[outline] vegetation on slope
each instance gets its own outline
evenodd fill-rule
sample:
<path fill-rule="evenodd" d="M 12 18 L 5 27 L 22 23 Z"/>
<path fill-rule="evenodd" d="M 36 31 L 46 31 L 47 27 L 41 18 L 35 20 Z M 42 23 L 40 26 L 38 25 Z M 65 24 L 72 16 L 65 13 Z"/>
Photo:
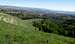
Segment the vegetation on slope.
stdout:
<path fill-rule="evenodd" d="M 0 44 L 75 44 L 74 40 L 75 40 L 74 38 L 72 38 L 61 36 L 54 34 L 42 32 L 34 29 L 34 26 L 33 28 L 31 21 L 33 20 L 22 20 L 18 18 L 13 17 L 11 16 L 9 19 L 12 17 L 13 18 L 15 18 L 15 19 L 18 24 L 16 26 L 14 22 L 14 24 L 8 23 L 4 21 L 1 20 L 0 23 Z M 7 14 L 6 16 L 8 16 Z M 3 14 L 2 13 L 2 15 L 3 15 Z"/>
<path fill-rule="evenodd" d="M 33 24 L 34 27 L 39 29 L 39 31 L 41 31 L 49 33 L 53 33 L 65 36 L 71 37 L 75 38 L 75 20 L 71 19 L 72 20 L 66 20 L 61 23 L 59 21 L 59 24 L 49 19 L 44 19 L 40 21 L 34 21 Z"/>
<path fill-rule="evenodd" d="M 57 35 L 55 34 L 51 34 L 38 31 L 34 31 L 28 28 L 31 26 L 26 25 L 29 27 L 25 28 L 21 26 L 15 25 L 14 25 L 3 22 L 0 21 L 0 44 L 74 44 L 74 38 L 70 38 L 62 36 Z"/>

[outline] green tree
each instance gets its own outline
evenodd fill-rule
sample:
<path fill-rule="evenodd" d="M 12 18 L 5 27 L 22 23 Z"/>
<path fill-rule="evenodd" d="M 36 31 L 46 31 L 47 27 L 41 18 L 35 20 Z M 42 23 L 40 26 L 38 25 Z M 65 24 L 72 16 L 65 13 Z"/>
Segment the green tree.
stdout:
<path fill-rule="evenodd" d="M 37 21 L 33 23 L 33 26 L 37 27 L 39 30 L 50 33 L 54 33 L 61 34 L 62 32 L 62 28 L 58 26 L 60 25 L 58 25 L 52 21 L 48 19 L 44 19 L 38 22 L 39 21 Z"/>
<path fill-rule="evenodd" d="M 65 35 L 73 37 L 75 37 L 74 34 L 75 36 L 75 20 L 73 19 L 68 19 L 70 20 L 66 20 L 63 22 L 63 26 L 65 33 Z"/>

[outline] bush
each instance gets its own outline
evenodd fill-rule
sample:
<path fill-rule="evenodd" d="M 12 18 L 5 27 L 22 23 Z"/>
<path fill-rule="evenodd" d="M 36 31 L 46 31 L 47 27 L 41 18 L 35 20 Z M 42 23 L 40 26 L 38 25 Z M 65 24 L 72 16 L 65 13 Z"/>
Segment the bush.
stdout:
<path fill-rule="evenodd" d="M 33 22 L 33 26 L 34 26 L 40 30 L 38 31 L 42 30 L 41 31 L 50 33 L 54 33 L 61 34 L 63 29 L 60 27 L 58 26 L 60 25 L 58 25 L 52 21 L 47 19 L 42 19 L 44 20 L 38 21 Z"/>
<path fill-rule="evenodd" d="M 49 33 L 53 33 L 66 36 L 71 37 L 75 37 L 75 20 L 66 20 L 63 22 L 62 23 L 62 24 L 55 23 L 54 21 L 48 19 L 44 19 L 40 21 L 35 21 L 33 22 L 33 26 L 39 29 L 39 31 L 48 32 Z"/>
<path fill-rule="evenodd" d="M 62 23 L 65 33 L 66 36 L 75 37 L 75 20 L 71 19 L 67 20 L 66 20 Z"/>

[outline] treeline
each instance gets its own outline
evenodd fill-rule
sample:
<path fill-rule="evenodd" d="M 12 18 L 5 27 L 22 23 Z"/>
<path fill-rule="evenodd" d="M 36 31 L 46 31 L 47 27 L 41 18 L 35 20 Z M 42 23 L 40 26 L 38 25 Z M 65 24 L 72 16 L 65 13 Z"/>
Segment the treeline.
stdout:
<path fill-rule="evenodd" d="M 71 19 L 68 19 L 64 21 L 61 23 L 57 22 L 59 23 L 57 23 L 49 19 L 44 19 L 40 21 L 35 21 L 33 22 L 33 26 L 39 29 L 39 31 L 41 31 L 49 33 L 53 33 L 61 35 L 70 37 L 74 37 L 75 39 L 75 20 Z"/>
<path fill-rule="evenodd" d="M 0 9 L 0 13 L 1 12 L 5 13 L 9 15 L 15 16 L 23 20 L 30 19 L 42 19 L 47 17 L 47 15 L 46 14 L 40 15 L 39 13 L 33 12 L 27 12 L 25 13 L 24 11 L 20 11 L 19 9 L 19 11 L 17 10 L 5 9 Z"/>
<path fill-rule="evenodd" d="M 19 18 L 23 20 L 29 19 L 33 19 L 40 18 L 40 15 L 35 14 L 31 13 L 7 13 L 7 14 L 18 17 Z"/>

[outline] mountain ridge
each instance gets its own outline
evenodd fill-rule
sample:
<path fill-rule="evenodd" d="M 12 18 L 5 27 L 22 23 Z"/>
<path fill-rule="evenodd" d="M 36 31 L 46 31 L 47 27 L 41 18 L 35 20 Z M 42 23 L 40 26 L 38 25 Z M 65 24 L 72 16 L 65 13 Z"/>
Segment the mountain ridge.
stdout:
<path fill-rule="evenodd" d="M 22 10 L 31 11 L 29 12 L 35 11 L 41 13 L 39 12 L 43 13 L 41 12 L 46 13 L 57 13 L 66 14 L 75 15 L 75 12 L 73 11 L 74 12 L 70 11 L 61 11 L 51 10 L 43 8 L 35 8 L 27 7 L 23 7 L 13 6 L 1 5 L 0 4 L 0 8 L 3 8 L 8 9 L 6 8 L 11 9 Z"/>

